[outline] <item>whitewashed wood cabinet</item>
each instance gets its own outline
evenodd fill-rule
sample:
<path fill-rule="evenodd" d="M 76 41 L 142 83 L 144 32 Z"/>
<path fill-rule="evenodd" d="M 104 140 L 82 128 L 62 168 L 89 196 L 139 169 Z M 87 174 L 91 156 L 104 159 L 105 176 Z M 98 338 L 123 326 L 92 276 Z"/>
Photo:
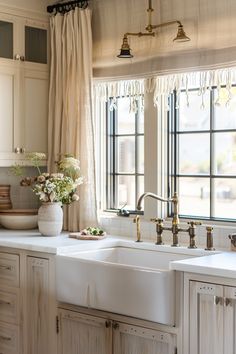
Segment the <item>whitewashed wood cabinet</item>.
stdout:
<path fill-rule="evenodd" d="M 176 354 L 176 340 L 175 335 L 143 327 L 128 324 L 111 319 L 101 318 L 64 309 L 59 309 L 59 354 L 141 354 L 145 353 L 149 354 L 153 353 L 158 354 Z"/>
<path fill-rule="evenodd" d="M 196 281 L 190 281 L 189 290 L 189 354 L 236 354 L 236 344 L 235 340 L 236 336 L 236 287 Z"/>
<path fill-rule="evenodd" d="M 48 88 L 49 77 L 48 58 L 48 21 L 39 21 L 16 15 L 3 13 L 0 12 L 0 104 L 1 105 L 0 120 L 1 129 L 0 136 L 0 166 L 10 166 L 15 161 L 24 160 L 24 152 L 38 151 L 47 153 Z"/>
<path fill-rule="evenodd" d="M 56 329 L 57 307 L 55 291 L 55 260 L 53 255 L 31 252 L 5 249 L 1 247 L 0 258 L 0 353 L 7 354 L 57 354 L 57 333 Z"/>

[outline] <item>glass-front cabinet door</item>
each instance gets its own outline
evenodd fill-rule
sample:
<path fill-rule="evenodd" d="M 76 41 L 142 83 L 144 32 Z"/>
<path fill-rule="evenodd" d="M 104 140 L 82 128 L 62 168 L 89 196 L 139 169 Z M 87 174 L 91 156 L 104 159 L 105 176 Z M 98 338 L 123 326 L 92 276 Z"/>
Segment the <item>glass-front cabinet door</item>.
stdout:
<path fill-rule="evenodd" d="M 11 22 L 0 20 L 0 57 L 9 59 L 13 59 L 13 23 Z"/>
<path fill-rule="evenodd" d="M 28 26 L 25 26 L 25 61 L 43 64 L 47 64 L 47 31 L 46 29 Z"/>

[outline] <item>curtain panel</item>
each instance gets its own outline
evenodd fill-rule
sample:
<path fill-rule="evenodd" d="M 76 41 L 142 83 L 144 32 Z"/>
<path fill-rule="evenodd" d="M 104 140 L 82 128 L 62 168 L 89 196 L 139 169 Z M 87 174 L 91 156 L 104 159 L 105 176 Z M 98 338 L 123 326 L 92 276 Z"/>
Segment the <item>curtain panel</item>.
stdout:
<path fill-rule="evenodd" d="M 91 21 L 91 12 L 89 8 L 83 9 L 77 8 L 63 15 L 59 14 L 50 18 L 51 36 L 51 60 L 50 77 L 49 106 L 48 167 L 51 172 L 56 170 L 56 163 L 61 155 L 68 153 L 72 154 L 81 161 L 81 173 L 84 177 L 85 183 L 79 187 L 79 192 L 80 198 L 79 202 L 64 207 L 64 229 L 70 231 L 77 231 L 80 229 L 97 223 L 96 208 L 94 145 L 94 129 L 92 113 L 92 44 Z"/>

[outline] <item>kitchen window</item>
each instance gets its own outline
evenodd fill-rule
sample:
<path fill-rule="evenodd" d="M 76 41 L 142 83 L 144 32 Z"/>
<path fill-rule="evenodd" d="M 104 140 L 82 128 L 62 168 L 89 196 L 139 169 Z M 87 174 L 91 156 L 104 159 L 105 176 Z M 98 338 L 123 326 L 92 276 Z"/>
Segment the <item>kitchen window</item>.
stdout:
<path fill-rule="evenodd" d="M 106 145 L 106 194 L 107 198 L 106 203 L 107 210 L 116 210 L 125 207 L 127 210 L 135 212 L 136 208 L 137 199 L 144 191 L 144 123 L 143 100 L 143 96 L 139 96 L 134 99 L 130 99 L 130 97 L 117 97 L 114 102 L 113 98 L 107 103 L 106 134 L 107 138 Z"/>
<path fill-rule="evenodd" d="M 228 103 L 228 92 L 225 88 L 221 89 L 219 99 L 217 88 L 209 90 L 204 94 L 204 98 L 200 95 L 198 89 L 190 89 L 187 96 L 185 91 L 181 92 L 178 101 L 176 93 L 170 97 L 169 128 L 169 168 L 169 185 L 172 195 L 174 190 L 177 190 L 180 200 L 179 211 L 181 217 L 232 221 L 236 221 L 236 87 L 231 88 L 232 97 Z"/>

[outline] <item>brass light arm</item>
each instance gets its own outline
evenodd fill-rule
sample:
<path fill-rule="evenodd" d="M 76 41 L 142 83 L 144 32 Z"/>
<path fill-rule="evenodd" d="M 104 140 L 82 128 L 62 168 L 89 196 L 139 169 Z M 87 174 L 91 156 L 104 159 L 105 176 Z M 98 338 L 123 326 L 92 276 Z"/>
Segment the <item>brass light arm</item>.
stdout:
<path fill-rule="evenodd" d="M 183 26 L 181 22 L 177 20 L 172 20 L 174 21 L 170 21 L 156 25 L 152 25 L 147 26 L 146 29 L 147 30 L 150 30 L 148 29 L 149 27 L 150 26 L 151 26 L 152 30 L 155 29 L 171 25 L 176 24 L 178 24 L 178 26 Z"/>
<path fill-rule="evenodd" d="M 129 36 L 136 36 L 140 37 L 145 36 L 155 36 L 155 33 L 154 32 L 150 33 L 136 32 L 138 33 L 128 32 L 124 34 L 124 38 L 127 38 Z"/>

